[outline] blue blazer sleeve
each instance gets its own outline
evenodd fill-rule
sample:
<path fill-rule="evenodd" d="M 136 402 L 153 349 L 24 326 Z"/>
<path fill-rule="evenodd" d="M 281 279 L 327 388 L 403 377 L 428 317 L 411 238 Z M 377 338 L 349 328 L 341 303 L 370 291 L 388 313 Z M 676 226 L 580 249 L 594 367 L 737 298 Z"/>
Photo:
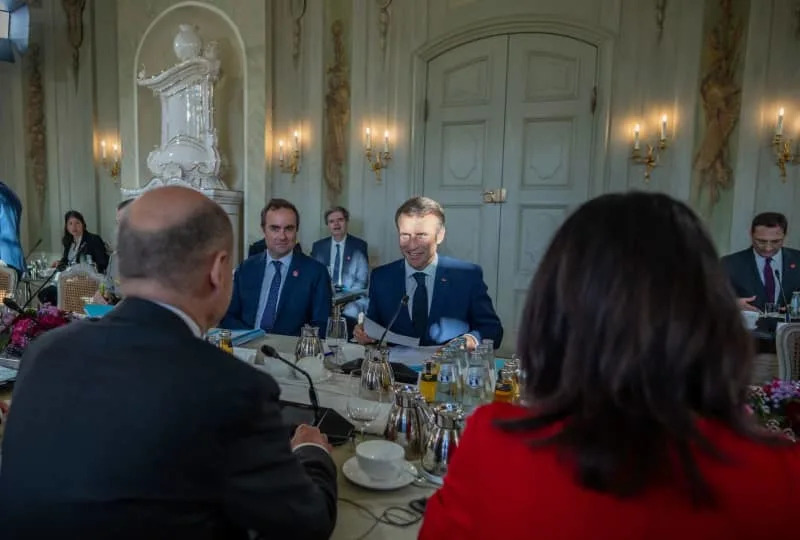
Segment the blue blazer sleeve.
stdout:
<path fill-rule="evenodd" d="M 240 266 L 235 272 L 233 280 L 233 291 L 230 303 L 228 309 L 219 326 L 223 328 L 234 329 L 245 329 L 250 327 L 243 321 L 242 304 L 241 298 L 242 292 L 242 267 Z"/>
<path fill-rule="evenodd" d="M 499 348 L 501 344 L 503 336 L 503 328 L 501 322 L 494 309 L 491 298 L 489 297 L 487 287 L 483 279 L 482 269 L 478 267 L 476 277 L 470 297 L 471 299 L 469 311 L 470 332 L 479 342 L 483 339 L 493 339 L 495 348 Z"/>

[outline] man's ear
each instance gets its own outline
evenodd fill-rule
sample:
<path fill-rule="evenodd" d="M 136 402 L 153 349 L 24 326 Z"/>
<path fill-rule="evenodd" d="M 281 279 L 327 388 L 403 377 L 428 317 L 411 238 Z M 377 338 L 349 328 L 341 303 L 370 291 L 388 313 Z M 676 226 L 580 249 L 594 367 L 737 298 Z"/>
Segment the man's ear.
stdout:
<path fill-rule="evenodd" d="M 439 245 L 444 241 L 446 231 L 444 226 L 442 224 L 442 226 L 437 233 L 436 238 L 436 244 Z"/>
<path fill-rule="evenodd" d="M 228 266 L 229 253 L 227 251 L 223 250 L 214 253 L 211 267 L 209 273 L 209 281 L 214 289 L 220 289 L 223 285 Z"/>

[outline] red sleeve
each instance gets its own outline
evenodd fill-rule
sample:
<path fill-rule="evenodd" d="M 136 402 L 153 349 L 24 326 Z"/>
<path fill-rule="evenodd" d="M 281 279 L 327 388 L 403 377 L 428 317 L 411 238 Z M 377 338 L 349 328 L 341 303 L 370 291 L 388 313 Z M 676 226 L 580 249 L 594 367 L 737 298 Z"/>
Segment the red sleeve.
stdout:
<path fill-rule="evenodd" d="M 449 465 L 444 485 L 429 498 L 419 536 L 421 540 L 431 539 L 440 540 L 444 538 L 469 538 L 474 530 L 473 522 L 482 515 L 481 496 L 481 487 L 485 485 L 483 476 L 492 468 L 486 466 L 486 460 L 493 458 L 483 453 L 482 448 L 492 426 L 492 415 L 488 406 L 480 408 L 468 418 L 465 431 Z"/>

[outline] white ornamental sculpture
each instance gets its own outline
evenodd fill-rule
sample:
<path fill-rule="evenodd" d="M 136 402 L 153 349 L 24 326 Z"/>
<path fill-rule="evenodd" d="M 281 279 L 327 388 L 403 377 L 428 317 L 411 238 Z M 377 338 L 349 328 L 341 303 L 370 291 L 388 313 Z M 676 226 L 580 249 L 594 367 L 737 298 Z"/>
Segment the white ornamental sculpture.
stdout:
<path fill-rule="evenodd" d="M 214 125 L 214 85 L 218 78 L 220 67 L 216 42 L 209 42 L 201 55 L 202 43 L 193 26 L 181 24 L 173 43 L 173 50 L 181 62 L 153 77 L 145 77 L 143 70 L 139 73 L 137 82 L 140 86 L 151 89 L 161 100 L 161 144 L 148 154 L 147 165 L 154 176 L 147 188 L 172 183 L 187 184 L 201 190 L 227 190 L 226 186 L 219 178 L 221 159 L 217 146 L 217 134 Z"/>

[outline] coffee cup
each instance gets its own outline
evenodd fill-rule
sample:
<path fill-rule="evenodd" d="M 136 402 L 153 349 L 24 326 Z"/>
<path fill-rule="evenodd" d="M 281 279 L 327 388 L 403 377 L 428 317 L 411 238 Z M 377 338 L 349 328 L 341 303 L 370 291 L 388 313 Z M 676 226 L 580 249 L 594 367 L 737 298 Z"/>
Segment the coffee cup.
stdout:
<path fill-rule="evenodd" d="M 400 473 L 403 467 L 405 452 L 402 446 L 392 442 L 383 440 L 365 441 L 358 445 L 356 449 L 357 460 L 360 468 L 365 473 L 372 479 L 378 481 L 386 481 L 395 479 Z"/>
<path fill-rule="evenodd" d="M 744 321 L 744 323 L 746 328 L 751 329 L 755 329 L 760 316 L 759 312 L 744 310 L 740 311 Z"/>

